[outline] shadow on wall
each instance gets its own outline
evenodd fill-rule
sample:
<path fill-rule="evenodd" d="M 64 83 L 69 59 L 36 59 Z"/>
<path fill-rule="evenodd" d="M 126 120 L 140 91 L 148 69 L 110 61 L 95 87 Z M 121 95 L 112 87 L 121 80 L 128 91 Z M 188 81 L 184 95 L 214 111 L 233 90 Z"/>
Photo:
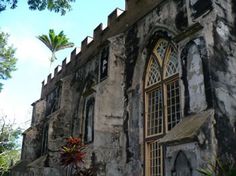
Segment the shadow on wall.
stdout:
<path fill-rule="evenodd" d="M 234 0 L 230 1 L 232 2 L 232 10 L 234 18 L 234 23 L 233 30 L 232 35 L 233 33 L 236 37 L 236 1 Z"/>

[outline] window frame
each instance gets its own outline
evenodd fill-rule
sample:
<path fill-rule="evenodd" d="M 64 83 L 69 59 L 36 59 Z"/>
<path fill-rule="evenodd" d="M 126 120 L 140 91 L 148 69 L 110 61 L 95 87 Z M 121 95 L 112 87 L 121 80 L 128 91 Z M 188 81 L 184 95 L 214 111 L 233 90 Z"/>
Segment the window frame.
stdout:
<path fill-rule="evenodd" d="M 148 148 L 148 150 L 145 150 L 145 157 L 146 161 L 145 162 L 145 166 L 148 162 L 148 166 L 150 166 L 150 145 L 156 142 L 159 142 L 156 140 L 150 140 L 152 141 L 145 142 L 145 148 Z M 164 171 L 164 166 L 163 168 L 164 163 L 163 158 L 163 146 L 159 145 L 160 151 L 160 175 L 163 175 Z M 152 167 L 145 167 L 145 175 L 148 176 L 150 175 L 150 168 Z"/>
<path fill-rule="evenodd" d="M 146 176 L 151 176 L 150 163 L 150 150 L 150 145 L 157 141 L 172 129 L 168 130 L 168 109 L 167 104 L 168 106 L 167 97 L 167 85 L 171 83 L 178 83 L 178 91 L 179 101 L 176 103 L 179 104 L 180 121 L 182 116 L 181 112 L 180 89 L 179 78 L 180 80 L 179 73 L 179 64 L 177 48 L 175 46 L 171 41 L 162 38 L 157 41 L 150 54 L 147 62 L 145 71 L 144 80 L 144 95 L 143 93 L 144 99 L 144 155 L 145 153 L 144 160 L 145 167 L 144 172 Z M 151 112 L 149 112 L 149 93 L 161 89 L 162 107 L 162 133 L 155 133 L 150 135 L 148 132 L 150 126 L 148 126 L 148 121 L 151 118 L 147 115 Z M 153 61 L 150 60 L 156 59 L 159 69 L 160 76 L 160 81 L 155 82 L 150 85 L 148 85 L 149 78 L 151 65 Z M 170 76 L 166 75 L 167 70 L 170 62 L 170 59 L 176 59 L 177 63 L 176 64 L 176 70 L 174 74 L 170 74 Z M 161 151 L 160 155 L 161 159 L 161 167 L 157 174 L 163 176 L 164 169 L 163 146 L 158 144 Z M 161 56 L 157 51 L 157 50 L 161 42 L 167 42 L 167 45 L 164 51 L 164 56 L 162 59 Z M 158 109 L 155 109 L 156 103 L 160 100 L 154 100 L 153 102 L 154 112 L 155 113 L 159 111 Z M 171 58 L 171 52 L 175 52 L 175 58 Z"/>

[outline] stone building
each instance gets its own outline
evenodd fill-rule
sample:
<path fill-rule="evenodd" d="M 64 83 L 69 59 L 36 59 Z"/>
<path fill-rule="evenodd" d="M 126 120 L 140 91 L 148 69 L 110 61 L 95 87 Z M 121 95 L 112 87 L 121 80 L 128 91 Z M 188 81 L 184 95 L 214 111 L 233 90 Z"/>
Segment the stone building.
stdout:
<path fill-rule="evenodd" d="M 13 167 L 11 172 L 13 176 L 63 176 L 70 175 L 70 170 L 60 167 L 58 149 L 64 144 L 64 139 L 70 136 L 81 137 L 83 141 L 88 147 L 86 163 L 88 166 L 92 163 L 99 165 L 98 176 L 196 176 L 200 175 L 196 169 L 206 167 L 209 162 L 214 162 L 217 157 L 234 163 L 236 159 L 236 0 L 126 0 L 126 10 L 116 9 L 108 16 L 108 25 L 104 30 L 101 24 L 94 29 L 93 38 L 87 37 L 81 42 L 81 50 L 74 49 L 68 62 L 65 58 L 60 67 L 56 67 L 53 75 L 49 75 L 46 82 L 42 83 L 41 98 L 33 103 L 32 126 L 24 132 L 21 161 Z"/>

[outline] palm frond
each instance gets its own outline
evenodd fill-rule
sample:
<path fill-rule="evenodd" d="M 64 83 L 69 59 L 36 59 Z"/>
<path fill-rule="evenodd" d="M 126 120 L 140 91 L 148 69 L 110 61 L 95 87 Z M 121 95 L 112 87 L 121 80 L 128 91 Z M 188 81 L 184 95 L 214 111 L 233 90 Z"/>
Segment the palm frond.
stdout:
<path fill-rule="evenodd" d="M 50 28 L 48 36 L 46 35 L 41 35 L 37 37 L 37 38 L 47 46 L 52 53 L 52 55 L 50 59 L 50 62 L 52 62 L 57 59 L 55 54 L 57 51 L 72 47 L 74 46 L 74 43 L 68 41 L 70 40 L 68 39 L 62 30 L 57 36 L 52 28 L 51 30 Z"/>
<path fill-rule="evenodd" d="M 58 47 L 56 51 L 62 50 L 63 49 L 70 48 L 74 46 L 74 43 L 68 43 L 63 45 L 62 45 Z"/>
<path fill-rule="evenodd" d="M 40 35 L 42 36 L 37 36 L 37 38 L 41 41 L 52 51 L 52 47 L 50 46 L 52 46 L 50 41 L 48 37 L 45 35 Z"/>

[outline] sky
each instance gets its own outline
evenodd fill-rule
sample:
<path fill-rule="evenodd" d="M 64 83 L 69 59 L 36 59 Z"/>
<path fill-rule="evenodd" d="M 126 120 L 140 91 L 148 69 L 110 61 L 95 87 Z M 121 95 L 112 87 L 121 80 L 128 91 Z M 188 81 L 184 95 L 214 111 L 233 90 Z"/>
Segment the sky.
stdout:
<path fill-rule="evenodd" d="M 75 46 L 80 48 L 81 42 L 86 36 L 93 36 L 93 30 L 101 23 L 103 23 L 103 28 L 105 28 L 107 24 L 107 16 L 116 8 L 125 9 L 125 0 L 86 0 L 80 1 L 78 0 L 74 3 L 72 3 L 72 10 L 62 17 L 59 13 L 49 12 L 48 10 L 40 11 L 32 11 L 28 9 L 27 1 L 18 1 L 18 6 L 15 10 L 8 9 L 0 13 L 0 30 L 6 32 L 10 35 L 8 43 L 13 45 L 17 49 L 15 55 L 18 59 L 17 66 L 17 71 L 12 73 L 12 78 L 5 81 L 0 80 L 4 85 L 2 92 L 0 92 L 0 115 L 7 116 L 8 120 L 16 123 L 16 125 L 25 128 L 29 127 L 32 113 L 32 109 L 31 104 L 40 98 L 42 81 L 46 79 L 48 74 L 68 56 L 74 48 L 66 49 L 57 53 L 57 59 L 50 68 L 49 57 L 50 59 L 50 52 L 44 44 L 35 37 L 44 34 L 48 34 L 49 29 L 54 29 L 57 34 L 63 30 L 66 35 Z"/>

